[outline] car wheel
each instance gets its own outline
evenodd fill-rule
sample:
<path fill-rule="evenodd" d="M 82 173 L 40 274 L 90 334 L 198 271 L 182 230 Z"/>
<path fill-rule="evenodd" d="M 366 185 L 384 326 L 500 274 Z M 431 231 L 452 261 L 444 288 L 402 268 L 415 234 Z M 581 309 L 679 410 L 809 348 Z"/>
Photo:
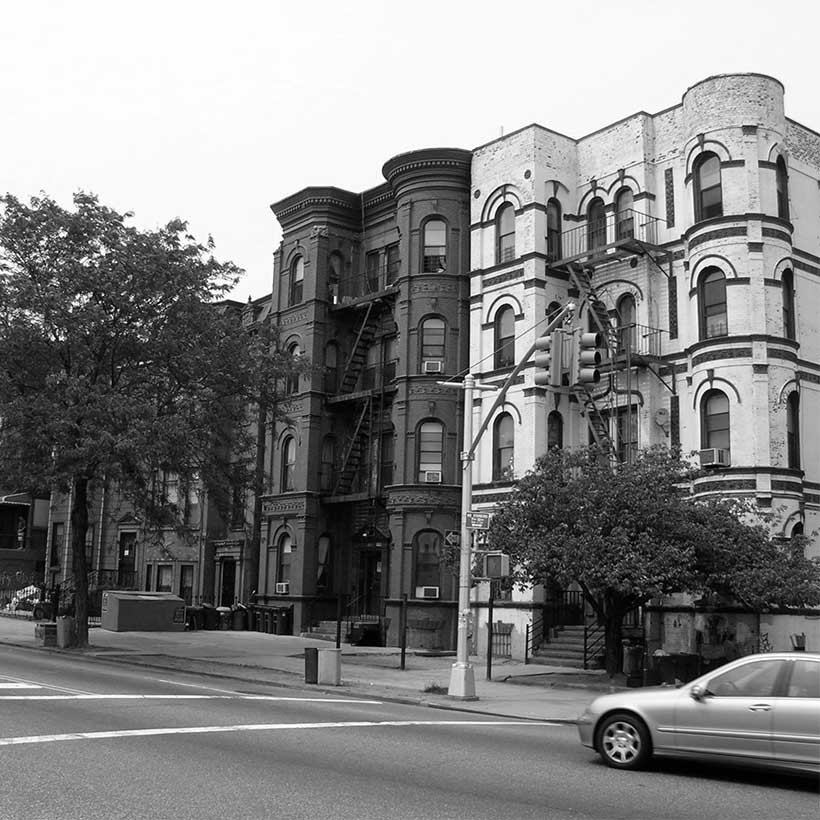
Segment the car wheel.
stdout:
<path fill-rule="evenodd" d="M 636 769 L 644 766 L 651 754 L 651 744 L 648 731 L 644 723 L 634 715 L 627 713 L 614 713 L 603 721 L 598 731 L 596 748 L 603 759 L 609 766 L 620 769 Z"/>

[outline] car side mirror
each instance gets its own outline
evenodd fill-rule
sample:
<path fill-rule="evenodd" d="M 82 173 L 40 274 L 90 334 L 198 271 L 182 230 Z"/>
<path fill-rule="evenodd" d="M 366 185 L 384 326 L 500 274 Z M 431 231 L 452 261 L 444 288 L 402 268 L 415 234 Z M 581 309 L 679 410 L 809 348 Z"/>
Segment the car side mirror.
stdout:
<path fill-rule="evenodd" d="M 697 684 L 692 686 L 691 685 L 689 692 L 691 697 L 695 700 L 699 701 L 703 699 L 706 695 L 707 691 L 705 687 L 701 685 Z"/>

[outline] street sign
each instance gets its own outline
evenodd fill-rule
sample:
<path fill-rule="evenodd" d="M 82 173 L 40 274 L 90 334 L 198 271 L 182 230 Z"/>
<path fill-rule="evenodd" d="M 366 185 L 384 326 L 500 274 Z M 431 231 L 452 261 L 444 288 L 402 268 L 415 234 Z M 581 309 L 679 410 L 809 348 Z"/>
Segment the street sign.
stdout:
<path fill-rule="evenodd" d="M 489 513 L 477 512 L 468 512 L 466 515 L 466 523 L 468 528 L 485 530 L 489 528 L 489 521 L 490 517 Z"/>
<path fill-rule="evenodd" d="M 445 532 L 445 544 L 452 546 L 460 546 L 460 533 L 457 531 L 449 530 Z"/>

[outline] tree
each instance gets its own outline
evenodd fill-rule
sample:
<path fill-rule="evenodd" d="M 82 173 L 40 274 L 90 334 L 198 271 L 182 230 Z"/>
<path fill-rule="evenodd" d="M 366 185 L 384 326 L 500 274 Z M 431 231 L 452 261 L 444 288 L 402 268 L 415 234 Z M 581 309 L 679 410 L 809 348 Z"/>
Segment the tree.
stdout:
<path fill-rule="evenodd" d="M 71 538 L 75 612 L 80 646 L 87 643 L 87 571 L 84 548 L 89 518 L 89 501 L 95 487 L 113 481 L 148 521 L 166 525 L 178 523 L 175 507 L 154 491 L 153 479 L 159 469 L 177 475 L 182 483 L 227 491 L 231 453 L 251 453 L 248 410 L 257 401 L 259 352 L 224 298 L 242 272 L 234 265 L 215 260 L 212 242 L 198 244 L 180 219 L 154 230 L 139 230 L 127 223 L 132 214 L 121 214 L 100 204 L 95 196 L 78 192 L 69 211 L 45 195 L 24 204 L 10 194 L 0 199 L 0 473 L 3 483 L 20 489 L 71 492 Z"/>
<path fill-rule="evenodd" d="M 670 593 L 714 591 L 729 594 L 753 606 L 808 605 L 820 602 L 820 564 L 806 558 L 800 544 L 782 545 L 772 539 L 763 525 L 743 523 L 732 505 L 716 501 L 698 502 L 690 493 L 691 479 L 697 474 L 679 454 L 661 447 L 645 450 L 631 463 L 612 463 L 593 447 L 577 451 L 552 450 L 521 480 L 493 519 L 489 536 L 491 547 L 509 552 L 516 567 L 516 579 L 522 583 L 542 583 L 552 580 L 566 586 L 575 581 L 605 627 L 606 639 L 606 669 L 610 675 L 620 670 L 621 622 L 626 614 L 656 597 Z"/>

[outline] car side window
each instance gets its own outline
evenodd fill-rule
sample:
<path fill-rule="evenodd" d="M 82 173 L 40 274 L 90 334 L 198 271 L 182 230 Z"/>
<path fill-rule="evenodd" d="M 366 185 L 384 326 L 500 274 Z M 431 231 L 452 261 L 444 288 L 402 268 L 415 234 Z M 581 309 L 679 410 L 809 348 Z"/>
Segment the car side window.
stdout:
<path fill-rule="evenodd" d="M 764 660 L 744 664 L 722 673 L 718 674 L 709 681 L 707 689 L 710 694 L 719 697 L 773 697 L 776 682 L 784 661 L 780 660 Z"/>
<path fill-rule="evenodd" d="M 798 660 L 793 662 L 791 677 L 787 692 L 787 697 L 820 699 L 820 663 L 807 660 Z"/>

